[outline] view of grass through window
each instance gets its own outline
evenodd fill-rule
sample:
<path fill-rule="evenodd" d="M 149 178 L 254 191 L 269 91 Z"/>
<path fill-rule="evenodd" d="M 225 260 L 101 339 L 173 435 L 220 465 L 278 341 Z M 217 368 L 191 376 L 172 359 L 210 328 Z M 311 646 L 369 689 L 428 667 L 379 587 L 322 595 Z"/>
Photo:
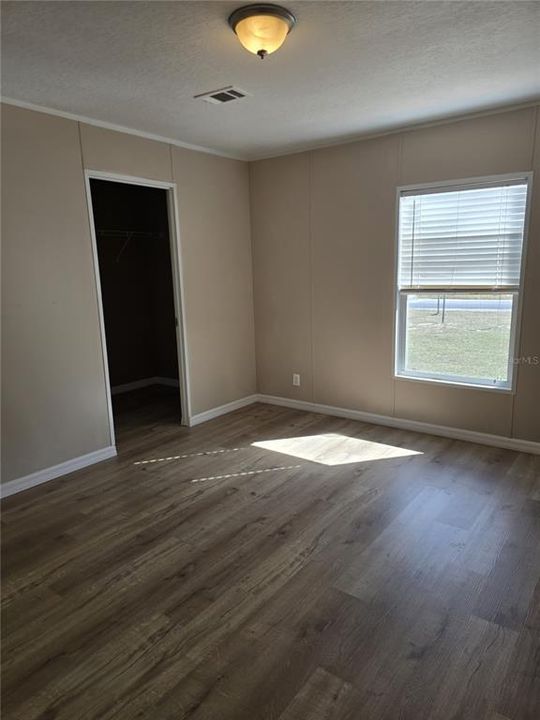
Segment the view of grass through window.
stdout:
<path fill-rule="evenodd" d="M 431 294 L 407 294 L 407 325 L 405 371 L 434 375 L 476 378 L 480 381 L 507 381 L 508 373 L 513 294 L 500 294 L 447 293 L 443 295 Z"/>

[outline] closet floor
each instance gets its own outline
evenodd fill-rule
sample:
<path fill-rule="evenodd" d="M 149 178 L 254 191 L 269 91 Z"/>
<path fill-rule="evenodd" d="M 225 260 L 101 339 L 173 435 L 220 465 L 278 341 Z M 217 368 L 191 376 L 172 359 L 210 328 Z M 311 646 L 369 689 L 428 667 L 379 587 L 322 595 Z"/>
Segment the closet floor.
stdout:
<path fill-rule="evenodd" d="M 160 429 L 180 429 L 181 411 L 178 389 L 162 385 L 154 385 L 113 396 L 113 410 L 117 448 L 121 452 L 125 443 L 129 443 L 131 437 L 136 442 L 144 432 L 153 432 Z"/>

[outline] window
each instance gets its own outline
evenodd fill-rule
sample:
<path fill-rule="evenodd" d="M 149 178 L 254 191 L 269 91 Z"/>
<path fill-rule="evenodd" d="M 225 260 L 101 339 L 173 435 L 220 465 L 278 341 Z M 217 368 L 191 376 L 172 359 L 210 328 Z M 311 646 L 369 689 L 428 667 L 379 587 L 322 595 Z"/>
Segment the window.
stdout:
<path fill-rule="evenodd" d="M 460 185 L 402 190 L 399 194 L 399 242 L 397 284 L 397 309 L 396 375 L 406 377 L 504 389 L 512 388 L 516 328 L 519 299 L 528 186 L 528 176 Z"/>

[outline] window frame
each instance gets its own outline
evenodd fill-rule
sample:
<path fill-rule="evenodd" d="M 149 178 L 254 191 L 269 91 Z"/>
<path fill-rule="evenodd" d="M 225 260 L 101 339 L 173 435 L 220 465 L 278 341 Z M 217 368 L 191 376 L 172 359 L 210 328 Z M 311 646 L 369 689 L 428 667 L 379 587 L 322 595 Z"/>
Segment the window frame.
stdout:
<path fill-rule="evenodd" d="M 400 186 L 396 187 L 394 274 L 394 292 L 393 377 L 397 379 L 454 387 L 479 389 L 498 393 L 515 394 L 517 381 L 516 351 L 519 347 L 521 330 L 524 280 L 526 272 L 526 265 L 532 192 L 533 172 L 526 172 L 495 175 Z M 508 379 L 506 383 L 483 382 L 479 378 L 412 371 L 406 371 L 405 366 L 406 338 L 407 334 L 406 311 L 407 296 L 421 294 L 422 290 L 402 290 L 399 286 L 400 246 L 400 203 L 402 195 L 419 194 L 427 194 L 442 189 L 466 190 L 518 180 L 527 183 L 527 189 L 519 287 L 515 290 L 500 290 L 501 294 L 513 294 L 513 298 L 508 361 Z M 476 288 L 452 290 L 448 288 L 447 295 L 479 292 Z M 493 289 L 487 287 L 484 292 L 493 294 Z M 424 292 L 433 294 L 432 290 L 426 289 Z"/>

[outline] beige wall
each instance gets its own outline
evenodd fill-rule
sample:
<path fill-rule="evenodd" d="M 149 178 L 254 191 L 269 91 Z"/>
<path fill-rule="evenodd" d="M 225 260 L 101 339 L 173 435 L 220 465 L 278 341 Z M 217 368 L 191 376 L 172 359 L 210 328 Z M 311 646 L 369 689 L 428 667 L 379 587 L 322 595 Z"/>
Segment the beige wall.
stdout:
<path fill-rule="evenodd" d="M 521 332 L 520 354 L 523 358 L 540 356 L 540 107 L 537 117 L 533 164 L 534 177 L 529 236 L 527 264 L 525 270 L 525 283 Z M 513 433 L 517 437 L 538 441 L 540 434 L 540 366 L 526 363 L 519 368 L 517 388 L 514 405 L 513 424 Z"/>
<path fill-rule="evenodd" d="M 172 151 L 174 180 L 177 184 L 184 283 L 186 324 L 189 343 L 190 377 L 192 396 L 192 412 L 197 413 L 254 393 L 256 389 L 254 343 L 252 261 L 250 237 L 248 168 L 246 163 L 175 147 Z"/>
<path fill-rule="evenodd" d="M 525 365 L 518 368 L 517 395 L 394 379 L 392 371 L 396 186 L 533 169 L 534 132 L 537 108 L 529 108 L 389 135 L 384 137 L 253 163 L 251 167 L 251 185 L 258 385 L 261 392 L 347 408 L 531 440 L 540 440 L 540 366 Z M 529 239 L 521 345 L 518 355 L 540 355 L 540 186 L 536 183 Z M 291 387 L 292 372 L 302 372 L 302 388 Z M 536 169 L 540 163 L 540 141 L 536 142 Z M 271 362 L 265 355 L 270 351 L 276 353 Z"/>
<path fill-rule="evenodd" d="M 255 374 L 248 164 L 211 155 L 172 148 L 166 144 L 87 125 L 2 104 L 2 169 L 3 205 L 2 270 L 3 274 L 2 411 L 2 483 L 110 445 L 107 410 L 89 225 L 84 186 L 84 168 L 165 181 L 177 181 L 184 278 L 185 312 L 193 415 L 255 392 Z"/>
<path fill-rule="evenodd" d="M 2 481 L 10 480 L 110 445 L 107 410 L 89 228 L 77 122 L 3 105 L 2 127 Z"/>
<path fill-rule="evenodd" d="M 313 344 L 314 396 L 317 402 L 344 407 L 361 408 L 366 411 L 387 415 L 392 413 L 392 384 L 388 382 L 392 370 L 393 260 L 395 187 L 397 179 L 399 139 L 396 135 L 385 138 L 322 150 L 313 154 L 311 165 L 311 220 L 313 283 Z"/>
<path fill-rule="evenodd" d="M 158 142 L 137 136 L 131 135 L 81 123 L 81 144 L 85 168 L 161 181 L 172 181 L 170 147 L 167 143 Z"/>
<path fill-rule="evenodd" d="M 251 164 L 251 191 L 252 232 L 257 241 L 253 245 L 254 263 L 257 273 L 255 288 L 255 326 L 262 330 L 256 333 L 258 390 L 266 394 L 306 399 L 312 396 L 311 373 L 311 290 L 309 212 L 309 156 L 304 154 L 277 159 L 268 164 Z M 300 372 L 304 381 L 301 387 L 291 387 L 291 372 Z"/>

